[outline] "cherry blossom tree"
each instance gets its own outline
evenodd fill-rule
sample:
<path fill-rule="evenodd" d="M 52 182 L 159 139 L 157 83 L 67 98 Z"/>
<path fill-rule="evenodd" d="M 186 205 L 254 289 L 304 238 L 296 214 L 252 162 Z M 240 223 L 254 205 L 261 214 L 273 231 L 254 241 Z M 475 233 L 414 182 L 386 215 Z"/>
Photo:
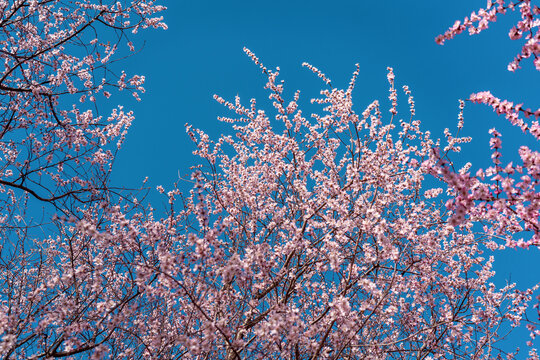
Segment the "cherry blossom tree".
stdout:
<path fill-rule="evenodd" d="M 393 69 L 388 68 L 388 102 L 353 100 L 358 67 L 346 89 L 335 88 L 325 74 L 309 64 L 304 65 L 324 82 L 320 97 L 305 105 L 297 91 L 288 98 L 276 71 L 266 68 L 252 52 L 245 50 L 266 77 L 271 105 L 215 98 L 236 115 L 219 119 L 230 123 L 235 135 L 224 135 L 213 141 L 203 131 L 186 126 L 202 163 L 193 170 L 191 192 L 183 193 L 178 184 L 157 190 L 169 201 L 164 216 L 145 203 L 144 194 L 121 192 L 108 184 L 112 161 L 134 116 L 120 107 L 103 119 L 94 106 L 114 89 L 142 92 L 143 77 L 117 72 L 114 62 L 121 58 L 120 44 L 134 50 L 128 34 L 150 27 L 165 27 L 157 13 L 164 8 L 148 0 L 109 2 L 101 1 L 0 1 L 5 70 L 0 81 L 2 115 L 2 224 L 0 316 L 0 355 L 6 359 L 88 358 L 97 359 L 363 359 L 512 358 L 502 343 L 509 327 L 519 326 L 535 289 L 520 291 L 512 284 L 500 289 L 491 282 L 493 258 L 485 252 L 498 247 L 489 229 L 479 233 L 473 225 L 478 219 L 491 220 L 481 211 L 457 218 L 450 201 L 458 193 L 468 193 L 467 166 L 454 174 L 444 162 L 468 139 L 447 133 L 445 147 L 419 126 L 410 88 L 402 86 L 409 105 L 405 112 L 400 107 Z M 42 219 L 33 220 L 35 203 L 46 206 Z M 537 360 L 536 350 L 530 350 L 529 357 Z"/>
<path fill-rule="evenodd" d="M 93 228 L 91 219 L 81 225 L 81 234 L 107 246 L 121 243 L 129 253 L 135 249 L 149 249 L 138 254 L 136 280 L 152 300 L 164 305 L 140 314 L 137 323 L 144 326 L 145 350 L 152 354 L 181 354 L 188 358 L 245 359 L 376 359 L 493 358 L 509 356 L 499 344 L 507 333 L 501 330 L 519 324 L 533 290 L 517 291 L 512 284 L 500 290 L 491 283 L 493 257 L 485 258 L 483 251 L 498 246 L 484 234 L 473 231 L 471 220 L 455 226 L 445 206 L 445 191 L 453 190 L 429 175 L 438 159 L 432 150 L 440 143 L 420 129 L 409 87 L 402 87 L 409 101 L 409 120 L 399 119 L 394 71 L 388 68 L 390 110 L 385 117 L 381 103 L 374 101 L 358 114 L 353 108 L 352 95 L 358 68 L 346 90 L 332 87 L 330 80 L 314 66 L 304 64 L 326 84 L 320 98 L 311 101 L 320 110 L 307 119 L 302 111 L 299 91 L 286 101 L 283 83 L 277 80 L 279 72 L 266 68 L 252 52 L 245 50 L 266 76 L 272 107 L 267 111 L 252 100 L 245 106 L 237 96 L 232 103 L 216 95 L 215 99 L 237 115 L 219 119 L 231 123 L 236 134 L 213 141 L 203 131 L 187 126 L 187 131 L 197 146 L 196 154 L 206 163 L 193 173 L 194 188 L 185 199 L 177 187 L 157 189 L 169 199 L 169 216 L 159 221 L 142 223 L 143 215 L 130 221 L 114 216 L 104 229 Z M 466 138 L 451 138 L 451 151 L 456 151 L 455 143 L 470 141 Z"/>
<path fill-rule="evenodd" d="M 69 343 L 70 333 L 83 328 L 83 312 L 97 323 L 106 321 L 92 314 L 91 306 L 103 306 L 94 302 L 107 287 L 95 288 L 95 297 L 86 297 L 78 287 L 70 287 L 69 281 L 76 276 L 73 272 L 66 278 L 54 278 L 55 269 L 72 265 L 81 256 L 76 244 L 71 243 L 71 263 L 61 263 L 61 246 L 54 241 L 56 234 L 65 234 L 65 229 L 59 219 L 82 219 L 86 208 L 108 203 L 119 195 L 108 184 L 112 161 L 133 119 L 133 114 L 120 107 L 103 116 L 96 105 L 111 96 L 113 90 L 130 90 L 136 98 L 143 90 L 144 76 L 129 76 L 113 64 L 135 48 L 128 38 L 141 29 L 165 27 L 158 14 L 164 8 L 148 0 L 120 1 L 1 0 L 0 5 L 0 54 L 3 64 L 0 74 L 0 228 L 1 235 L 0 250 L 0 353 L 3 358 L 47 358 L 71 355 L 92 349 L 97 356 L 100 343 L 110 341 L 111 335 L 95 324 L 83 329 L 88 333 L 75 345 Z M 119 307 L 126 300 L 114 298 Z"/>

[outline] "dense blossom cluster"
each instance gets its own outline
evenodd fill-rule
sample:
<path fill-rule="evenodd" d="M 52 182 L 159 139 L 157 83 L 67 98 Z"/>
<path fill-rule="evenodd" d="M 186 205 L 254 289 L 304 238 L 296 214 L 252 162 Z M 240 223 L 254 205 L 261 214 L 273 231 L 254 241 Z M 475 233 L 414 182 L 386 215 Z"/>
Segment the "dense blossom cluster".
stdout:
<path fill-rule="evenodd" d="M 196 153 L 208 163 L 197 176 L 197 186 L 188 202 L 188 211 L 197 215 L 198 234 L 186 243 L 193 247 L 189 256 L 184 251 L 173 256 L 189 264 L 205 281 L 175 294 L 178 298 L 198 299 L 191 306 L 192 320 L 199 332 L 193 332 L 183 340 L 186 348 L 193 356 L 216 358 L 276 358 L 309 359 L 430 357 L 488 357 L 497 355 L 498 327 L 506 321 L 518 325 L 533 291 L 513 292 L 513 285 L 501 290 L 490 284 L 492 259 L 482 257 L 483 236 L 472 231 L 472 222 L 465 220 L 463 226 L 455 227 L 446 214 L 442 188 L 427 186 L 427 181 L 438 160 L 432 149 L 438 145 L 414 118 L 414 103 L 408 87 L 404 87 L 411 109 L 411 119 L 395 123 L 398 110 L 393 70 L 388 68 L 390 119 L 385 120 L 378 101 L 373 101 L 360 115 L 353 110 L 352 93 L 358 69 L 347 89 L 334 89 L 328 77 L 315 67 L 305 65 L 329 86 L 312 103 L 323 106 L 323 112 L 304 117 L 298 91 L 291 101 L 285 101 L 282 82 L 277 83 L 277 72 L 268 70 L 253 53 L 246 49 L 247 53 L 267 76 L 274 116 L 257 107 L 254 99 L 247 108 L 238 97 L 232 103 L 216 95 L 216 100 L 238 115 L 238 119 L 222 118 L 234 126 L 236 137 L 224 136 L 214 143 L 203 131 L 187 127 L 188 133 L 197 144 Z M 164 271 L 160 276 L 180 282 L 189 277 L 174 270 L 173 274 Z M 451 138 L 451 151 L 456 151 L 456 144 L 469 139 Z"/>

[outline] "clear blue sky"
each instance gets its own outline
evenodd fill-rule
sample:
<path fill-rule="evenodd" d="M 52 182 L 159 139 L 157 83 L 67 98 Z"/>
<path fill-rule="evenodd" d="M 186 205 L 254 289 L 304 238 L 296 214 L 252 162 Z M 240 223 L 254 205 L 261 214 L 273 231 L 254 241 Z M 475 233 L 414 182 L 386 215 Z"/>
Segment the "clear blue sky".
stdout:
<path fill-rule="evenodd" d="M 190 123 L 216 138 L 229 129 L 215 119 L 220 115 L 230 115 L 225 108 L 214 101 L 212 95 L 216 93 L 230 100 L 237 94 L 246 101 L 253 97 L 262 101 L 268 97 L 262 88 L 266 79 L 242 51 L 243 46 L 250 48 L 270 69 L 279 66 L 289 94 L 299 88 L 306 97 L 317 94 L 323 83 L 301 65 L 304 60 L 319 68 L 331 78 L 335 86 L 346 87 L 356 62 L 360 64 L 360 74 L 354 96 L 356 108 L 360 111 L 374 99 L 384 100 L 387 96 L 386 67 L 393 66 L 398 86 L 409 84 L 415 98 L 418 120 L 438 138 L 445 127 L 455 128 L 458 110 L 458 98 L 466 98 L 474 91 L 490 90 L 498 97 L 520 102 L 534 109 L 540 107 L 540 72 L 534 70 L 532 61 L 525 61 L 516 73 L 506 72 L 506 66 L 520 50 L 522 42 L 508 39 L 508 31 L 519 15 L 515 13 L 502 17 L 486 31 L 474 37 L 464 34 L 440 47 L 433 39 L 454 23 L 485 4 L 486 0 L 459 0 L 447 2 L 429 0 L 401 1 L 316 0 L 304 1 L 285 0 L 263 1 L 172 0 L 166 3 L 165 21 L 170 28 L 166 31 L 148 31 L 134 37 L 135 43 L 145 45 L 140 53 L 128 59 L 124 66 L 129 73 L 145 74 L 147 92 L 138 103 L 118 97 L 113 98 L 135 111 L 136 119 L 115 165 L 113 184 L 136 187 L 147 175 L 152 188 L 160 184 L 167 188 L 197 162 L 191 154 L 194 147 L 185 133 L 184 124 Z M 539 145 L 506 124 L 506 120 L 495 115 L 489 107 L 470 104 L 466 105 L 464 134 L 473 137 L 473 143 L 464 147 L 461 162 L 472 161 L 473 168 L 489 166 L 488 129 L 495 126 L 503 133 L 503 154 L 508 161 L 514 158 L 521 143 L 537 149 Z M 538 269 L 539 251 L 497 253 L 500 259 L 496 264 L 499 286 L 510 276 L 526 287 L 539 280 Z M 400 97 L 401 104 L 406 104 L 406 97 Z"/>

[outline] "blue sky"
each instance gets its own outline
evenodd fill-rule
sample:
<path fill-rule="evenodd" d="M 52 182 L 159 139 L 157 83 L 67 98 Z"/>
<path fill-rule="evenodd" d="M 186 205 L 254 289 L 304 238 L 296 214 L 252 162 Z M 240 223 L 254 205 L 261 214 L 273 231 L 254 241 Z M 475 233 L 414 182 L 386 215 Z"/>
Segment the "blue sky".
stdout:
<path fill-rule="evenodd" d="M 486 4 L 485 0 L 464 0 L 445 2 L 429 0 L 405 1 L 400 0 L 382 1 L 335 0 L 331 1 L 259 1 L 173 0 L 166 3 L 165 21 L 170 28 L 166 31 L 148 31 L 134 37 L 135 43 L 145 47 L 122 65 L 128 72 L 146 75 L 146 91 L 140 104 L 120 96 L 113 99 L 135 111 L 136 120 L 115 163 L 113 184 L 135 187 L 148 175 L 151 187 L 161 184 L 166 188 L 197 163 L 191 152 L 195 148 L 185 133 L 184 124 L 189 123 L 208 132 L 215 139 L 229 128 L 215 119 L 220 115 L 231 115 L 212 99 L 214 93 L 231 100 L 237 94 L 247 102 L 252 96 L 262 101 L 268 97 L 263 88 L 265 80 L 259 70 L 241 50 L 246 45 L 271 69 L 279 65 L 289 95 L 299 88 L 304 98 L 313 97 L 322 87 L 321 81 L 301 65 L 304 60 L 319 68 L 329 76 L 336 87 L 346 87 L 356 63 L 360 63 L 360 73 L 353 98 L 359 111 L 375 99 L 385 100 L 387 96 L 386 67 L 393 66 L 398 86 L 409 84 L 416 102 L 417 118 L 422 121 L 422 129 L 429 129 L 435 137 L 441 137 L 444 127 L 454 129 L 457 122 L 458 99 L 467 97 L 474 91 L 490 90 L 497 97 L 524 103 L 535 110 L 539 106 L 540 72 L 534 70 L 532 61 L 525 61 L 516 73 L 507 72 L 506 66 L 520 50 L 522 42 L 508 39 L 508 30 L 518 20 L 519 14 L 510 13 L 481 34 L 473 37 L 463 34 L 441 46 L 435 44 L 434 38 L 454 23 Z M 488 129 L 495 126 L 503 133 L 503 155 L 507 161 L 513 159 L 521 143 L 537 149 L 539 145 L 519 131 L 508 126 L 505 119 L 496 116 L 488 106 L 468 104 L 465 109 L 465 125 L 463 134 L 473 137 L 473 143 L 464 147 L 459 162 L 472 161 L 473 168 L 489 166 Z M 495 263 L 500 285 L 509 277 L 527 287 L 537 280 L 539 251 L 496 253 L 500 260 Z M 406 105 L 406 98 L 402 95 L 399 102 Z"/>

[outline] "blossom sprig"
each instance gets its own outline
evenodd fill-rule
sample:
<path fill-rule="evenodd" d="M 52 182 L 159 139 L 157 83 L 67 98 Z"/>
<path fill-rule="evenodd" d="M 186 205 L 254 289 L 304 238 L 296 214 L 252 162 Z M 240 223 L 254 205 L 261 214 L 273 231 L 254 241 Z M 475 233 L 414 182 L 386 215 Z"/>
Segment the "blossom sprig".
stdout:
<path fill-rule="evenodd" d="M 387 79 L 390 85 L 389 93 L 389 100 L 391 101 L 392 105 L 391 109 L 389 110 L 392 115 L 396 115 L 397 113 L 397 91 L 394 86 L 394 82 L 395 76 L 393 70 L 393 68 L 389 67 L 387 67 Z"/>
<path fill-rule="evenodd" d="M 470 35 L 477 34 L 488 28 L 490 22 L 495 22 L 497 19 L 497 15 L 505 15 L 508 9 L 513 11 L 518 8 L 522 19 L 514 26 L 510 29 L 509 34 L 510 39 L 515 40 L 521 39 L 524 35 L 526 41 L 521 51 L 508 66 L 508 71 L 514 71 L 519 68 L 522 60 L 528 58 L 533 57 L 533 63 L 537 70 L 540 70 L 540 8 L 536 5 L 532 5 L 530 0 L 520 0 L 516 1 L 496 0 L 497 1 L 488 0 L 486 8 L 481 8 L 477 11 L 473 12 L 462 21 L 457 21 L 443 34 L 436 37 L 435 41 L 441 45 L 446 41 L 467 30 L 468 30 Z"/>
<path fill-rule="evenodd" d="M 528 132 L 538 140 L 540 140 L 540 123 L 537 121 L 540 117 L 540 108 L 533 112 L 532 110 L 523 108 L 523 104 L 515 104 L 512 102 L 506 100 L 502 100 L 494 96 L 488 91 L 479 92 L 471 94 L 469 100 L 473 102 L 485 104 L 491 106 L 498 115 L 504 115 L 506 119 L 508 119 L 512 125 L 517 126 L 524 132 Z M 520 113 L 521 113 L 527 118 L 534 116 L 536 120 L 532 121 L 530 125 L 528 124 L 521 118 Z"/>

